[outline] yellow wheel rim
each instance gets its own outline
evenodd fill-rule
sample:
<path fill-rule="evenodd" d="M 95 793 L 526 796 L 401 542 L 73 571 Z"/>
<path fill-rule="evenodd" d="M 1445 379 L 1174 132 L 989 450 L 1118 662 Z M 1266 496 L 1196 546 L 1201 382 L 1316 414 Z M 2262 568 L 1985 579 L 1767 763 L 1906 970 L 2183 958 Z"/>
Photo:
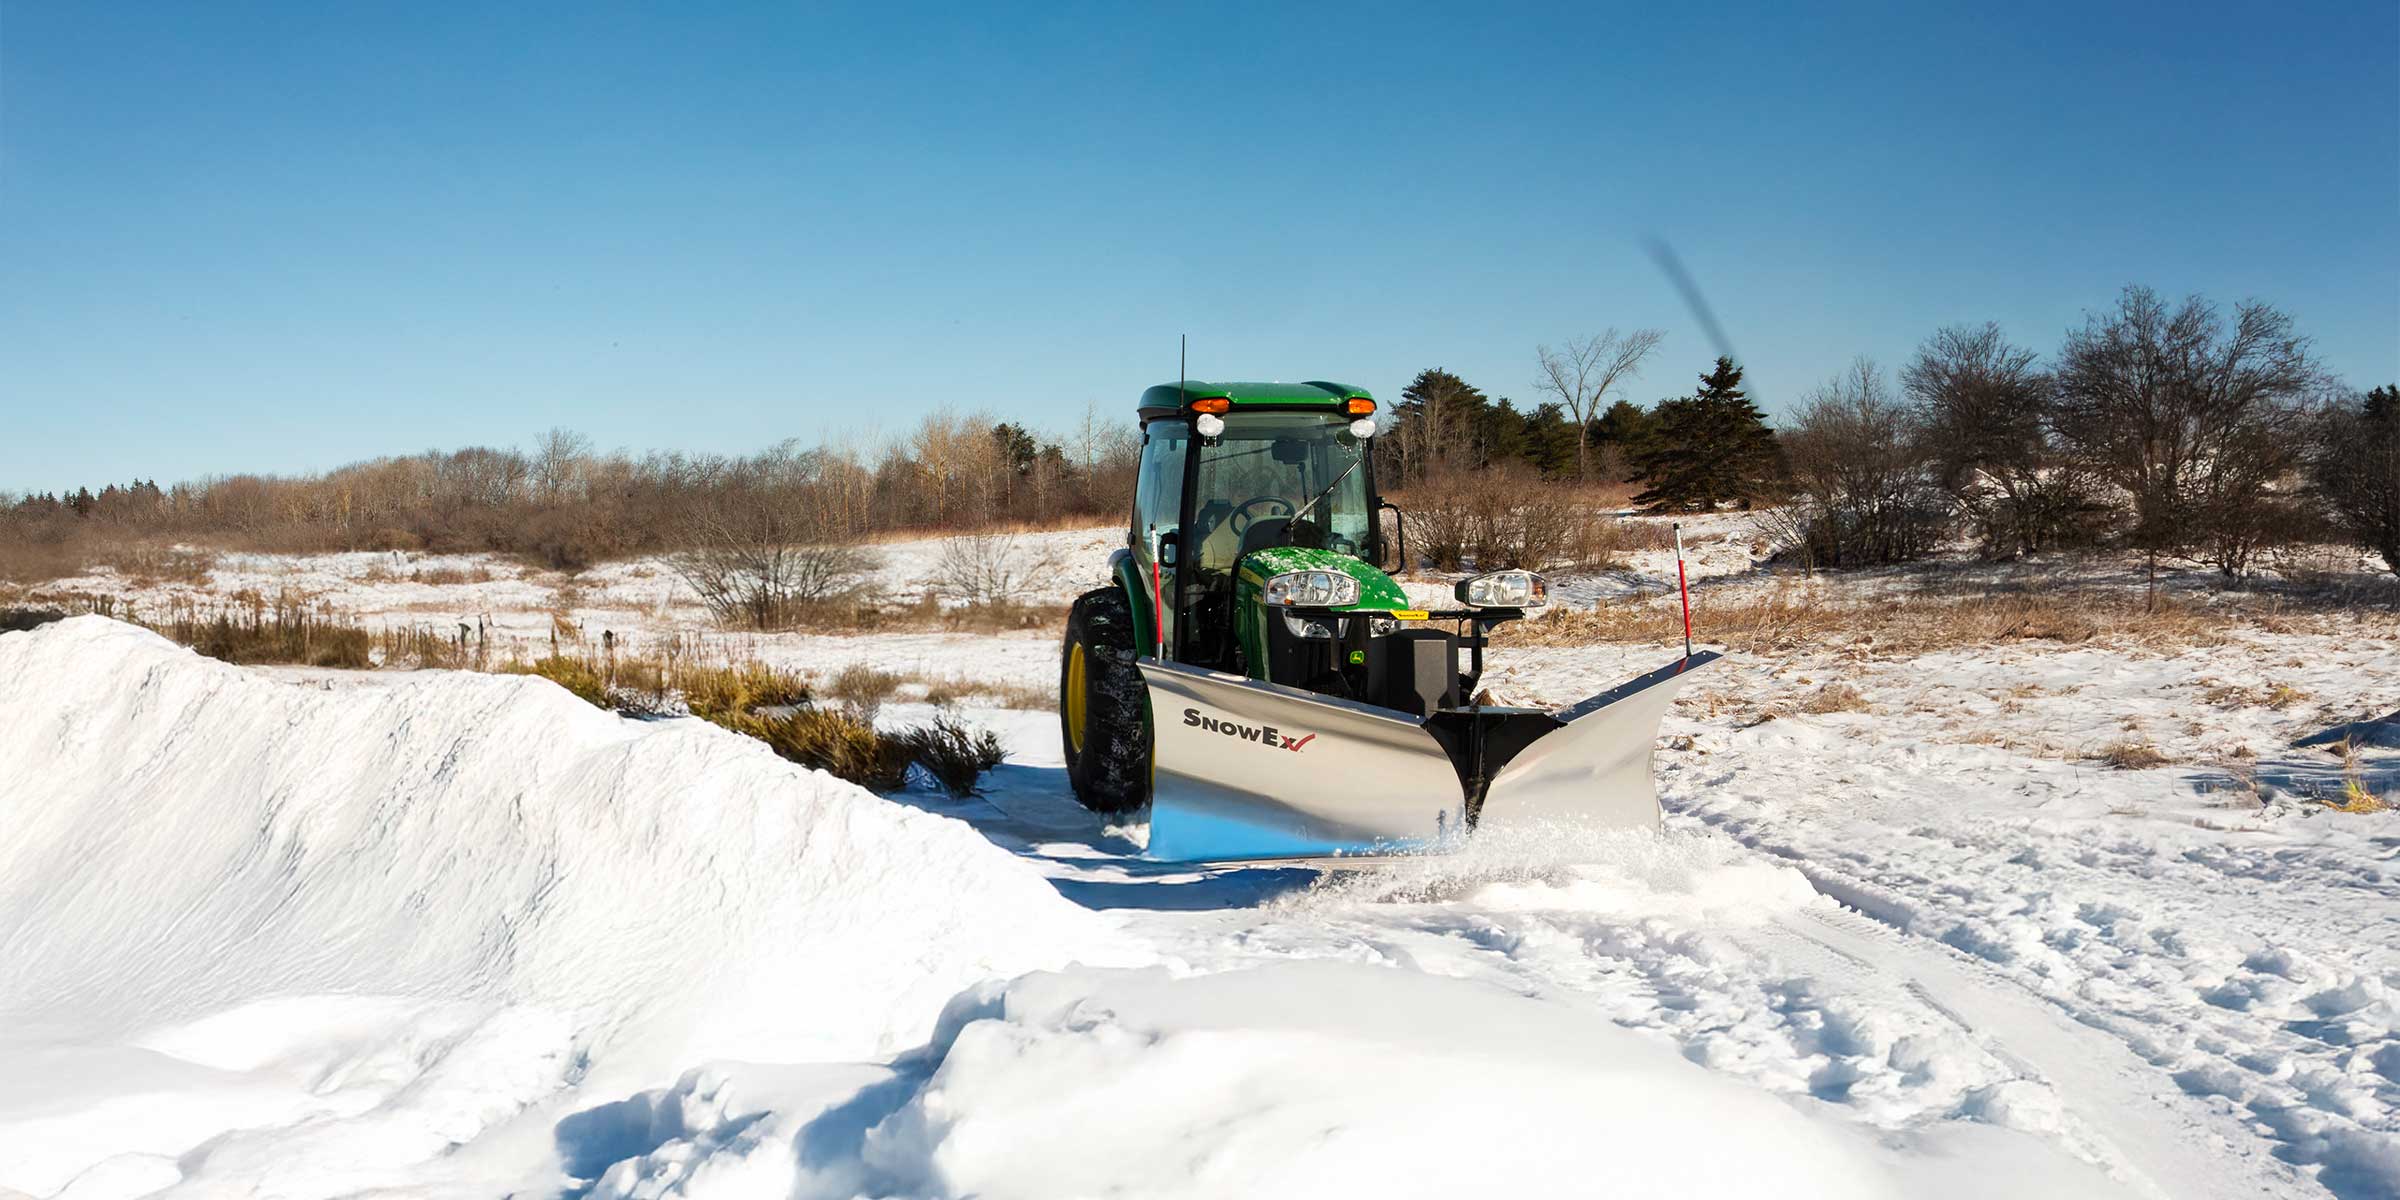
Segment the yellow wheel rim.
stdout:
<path fill-rule="evenodd" d="M 1063 699 L 1065 720 L 1070 747 L 1077 753 L 1081 753 L 1084 745 L 1087 674 L 1084 647 L 1079 642 L 1070 647 L 1067 668 L 1067 675 Z"/>

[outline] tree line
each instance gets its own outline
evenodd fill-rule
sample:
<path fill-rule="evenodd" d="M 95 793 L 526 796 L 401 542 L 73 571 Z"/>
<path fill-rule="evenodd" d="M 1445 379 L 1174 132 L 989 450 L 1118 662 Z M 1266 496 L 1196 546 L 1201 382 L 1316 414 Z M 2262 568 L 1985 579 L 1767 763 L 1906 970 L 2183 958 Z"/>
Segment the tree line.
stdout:
<path fill-rule="evenodd" d="M 1537 403 L 1523 408 L 1438 367 L 1419 372 L 1392 405 L 1374 445 L 1379 477 L 1414 508 L 1454 510 L 1461 546 L 1524 523 L 1526 486 L 1546 481 L 1633 488 L 1631 502 L 1657 513 L 1757 507 L 1793 556 L 1830 569 L 1904 562 L 1965 540 L 1992 558 L 2109 546 L 2243 575 L 2278 544 L 2341 541 L 2376 553 L 2400 573 L 2400 387 L 2359 393 L 2327 375 L 2285 313 L 2253 301 L 2226 311 L 2197 296 L 2174 302 L 2132 286 L 2044 357 L 1988 324 L 1938 329 L 1893 376 L 1864 358 L 1811 392 L 1778 431 L 1747 393 L 1740 364 L 1718 357 L 1687 392 L 1641 406 L 1623 396 L 1662 342 L 1656 330 L 1608 331 L 1535 352 Z M 1131 416 L 1094 407 L 1063 433 L 944 410 L 882 444 L 783 444 L 755 455 L 599 453 L 583 434 L 553 429 L 528 449 L 479 447 L 373 459 L 316 475 L 228 475 L 165 487 L 147 480 L 0 503 L 0 579 L 79 570 L 97 547 L 174 540 L 275 551 L 404 550 L 503 552 L 570 569 L 599 560 L 725 544 L 842 544 L 887 533 L 1121 519 L 1129 504 L 1138 446 Z"/>
<path fill-rule="evenodd" d="M 1132 420 L 1094 408 L 1071 431 L 1046 433 L 979 414 L 937 412 L 903 436 L 876 445 L 784 443 L 754 455 L 601 452 L 581 433 L 552 429 L 527 449 L 479 447 L 373 459 L 315 475 L 225 475 L 162 488 L 152 481 L 25 496 L 0 507 L 0 577 L 25 578 L 80 569 L 96 549 L 139 541 L 183 540 L 265 551 L 409 550 L 508 553 L 564 568 L 733 540 L 847 544 L 889 532 L 1121 518 L 1129 502 L 1138 446 Z"/>
<path fill-rule="evenodd" d="M 2211 567 L 2239 578 L 2277 545 L 2341 542 L 2375 553 L 2400 574 L 2400 387 L 2359 392 L 2328 375 L 2286 313 L 2249 301 L 2227 311 L 2197 295 L 2174 302 L 2138 285 L 2070 331 L 2048 359 L 1989 324 L 1943 328 L 1925 340 L 1894 379 L 1866 358 L 1812 391 L 1778 431 L 1745 393 L 1740 365 L 1719 357 L 1690 393 L 1643 406 L 1618 396 L 1659 341 L 1654 331 L 1607 332 L 1560 350 L 1537 350 L 1537 386 L 1551 398 L 1524 410 L 1442 369 L 1423 370 L 1400 395 L 1377 467 L 1389 485 L 1438 498 L 1462 487 L 1461 478 L 1493 476 L 1636 486 L 1633 503 L 1657 513 L 1759 507 L 1790 553 L 1815 566 L 1838 568 L 1909 562 L 1965 539 L 1990 558 L 2107 547 Z"/>

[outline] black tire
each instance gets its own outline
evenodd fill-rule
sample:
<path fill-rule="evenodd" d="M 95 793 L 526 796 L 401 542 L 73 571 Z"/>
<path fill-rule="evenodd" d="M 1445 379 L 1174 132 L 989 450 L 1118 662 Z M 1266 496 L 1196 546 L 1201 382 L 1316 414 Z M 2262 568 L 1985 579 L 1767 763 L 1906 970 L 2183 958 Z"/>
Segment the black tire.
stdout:
<path fill-rule="evenodd" d="M 1074 794 L 1085 807 L 1101 813 L 1120 814 L 1136 810 L 1148 801 L 1151 741 L 1146 712 L 1146 691 L 1137 668 L 1133 614 L 1121 588 L 1109 587 L 1083 594 L 1071 606 L 1062 651 L 1059 709 L 1067 774 Z M 1083 673 L 1080 707 L 1074 701 L 1077 648 L 1082 649 Z M 1079 711 L 1082 729 L 1072 727 Z"/>

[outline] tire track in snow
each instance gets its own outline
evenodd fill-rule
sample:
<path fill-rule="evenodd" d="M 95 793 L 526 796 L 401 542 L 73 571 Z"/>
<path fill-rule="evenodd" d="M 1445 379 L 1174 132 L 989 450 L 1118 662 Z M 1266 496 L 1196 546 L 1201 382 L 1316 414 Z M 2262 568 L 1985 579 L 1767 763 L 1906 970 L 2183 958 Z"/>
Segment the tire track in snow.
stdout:
<path fill-rule="evenodd" d="M 2115 1177 L 2162 1198 L 2247 1197 L 2290 1191 L 2307 1183 L 2293 1168 L 2217 1135 L 2214 1116 L 2191 1097 L 2161 1083 L 2147 1064 L 2120 1042 L 2025 992 L 2006 976 L 1937 945 L 1928 945 L 1852 911 L 1812 910 L 1777 922 L 1784 931 L 1864 968 L 1900 980 L 1901 986 L 2026 1078 L 2047 1084 L 2064 1108 L 2068 1140 Z M 2221 1153 L 2204 1157 L 2192 1154 L 2194 1137 L 2213 1140 Z"/>
<path fill-rule="evenodd" d="M 1806 825 L 1771 828 L 1765 816 L 1720 802 L 1694 811 L 1703 822 L 1798 868 L 1817 890 L 1923 948 L 1923 953 L 1979 970 L 2106 1039 L 2147 1081 L 2135 1102 L 2172 1109 L 2235 1162 L 2252 1163 L 2266 1156 L 2318 1169 L 2278 1182 L 2270 1170 L 2257 1185 L 2356 1197 L 2384 1196 L 2400 1171 L 2400 1141 L 2389 1129 L 2400 1050 L 2390 1049 L 2385 978 L 2319 943 L 2240 950 L 2241 914 L 2259 898 L 2234 892 L 2256 883 L 2225 865 L 2274 857 L 2248 848 L 2170 853 L 2138 841 L 2016 822 L 1982 830 L 1928 826 L 1886 833 L 1880 842 L 1836 837 L 1820 849 Z M 2381 897 L 2382 875 L 2313 860 L 2277 881 L 2292 892 L 2322 891 L 2332 909 L 2345 892 Z M 2376 940 L 2346 929 L 2363 918 L 2335 916 L 2322 923 L 2341 941 L 2371 947 Z M 2141 1145 L 2138 1131 L 2111 1135 Z M 2107 1080 L 2075 1076 L 2106 1091 Z"/>

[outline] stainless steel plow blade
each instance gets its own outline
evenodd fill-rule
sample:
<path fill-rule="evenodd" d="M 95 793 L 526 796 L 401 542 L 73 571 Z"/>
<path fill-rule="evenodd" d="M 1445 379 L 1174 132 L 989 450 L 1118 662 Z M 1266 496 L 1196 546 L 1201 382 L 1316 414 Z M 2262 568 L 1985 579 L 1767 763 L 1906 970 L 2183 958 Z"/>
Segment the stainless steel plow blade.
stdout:
<path fill-rule="evenodd" d="M 1562 710 L 1483 707 L 1443 710 L 1427 718 L 1172 663 L 1141 659 L 1154 731 L 1150 858 L 1166 861 L 1217 861 L 1419 853 L 1453 846 L 1477 828 L 1562 822 L 1589 828 L 1655 828 L 1661 819 L 1650 767 L 1658 723 L 1687 675 L 1720 656 L 1704 651 Z"/>

